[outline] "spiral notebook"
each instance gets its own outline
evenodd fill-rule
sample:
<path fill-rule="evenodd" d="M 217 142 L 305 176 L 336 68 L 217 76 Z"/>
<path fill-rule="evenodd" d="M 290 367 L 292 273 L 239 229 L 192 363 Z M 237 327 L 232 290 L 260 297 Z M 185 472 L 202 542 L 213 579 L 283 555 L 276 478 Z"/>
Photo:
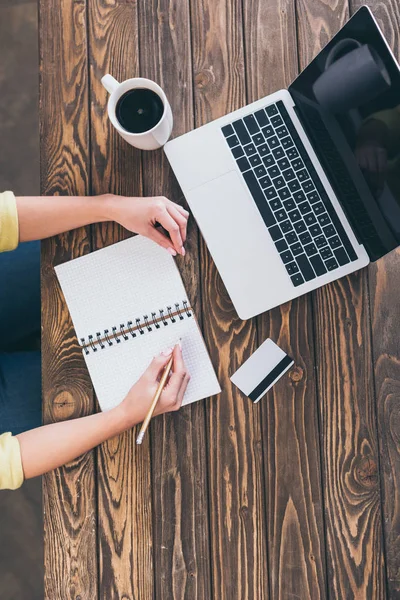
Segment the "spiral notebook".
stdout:
<path fill-rule="evenodd" d="M 191 377 L 184 399 L 183 405 L 217 394 L 221 391 L 201 333 L 174 260 L 166 251 L 142 236 L 136 236 L 55 267 L 63 291 L 101 409 L 105 411 L 119 404 L 150 363 L 154 356 L 181 341 L 183 356 Z"/>

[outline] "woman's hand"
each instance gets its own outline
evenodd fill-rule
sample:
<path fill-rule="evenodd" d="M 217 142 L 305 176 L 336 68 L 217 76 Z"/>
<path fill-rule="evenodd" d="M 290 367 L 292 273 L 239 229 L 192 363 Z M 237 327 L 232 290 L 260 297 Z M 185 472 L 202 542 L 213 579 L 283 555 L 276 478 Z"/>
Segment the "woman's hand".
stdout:
<path fill-rule="evenodd" d="M 133 386 L 123 401 L 119 406 L 124 415 L 128 427 L 132 427 L 135 424 L 144 420 L 150 407 L 158 386 L 160 377 L 172 354 L 174 358 L 170 377 L 162 392 L 154 412 L 154 416 L 164 413 L 178 410 L 181 406 L 186 389 L 190 379 L 190 376 L 183 361 L 181 346 L 176 344 L 175 348 L 172 348 L 155 357 L 141 377 Z"/>
<path fill-rule="evenodd" d="M 143 235 L 151 239 L 169 251 L 171 255 L 185 254 L 184 244 L 186 240 L 187 224 L 189 213 L 180 206 L 164 197 L 150 197 L 146 198 L 117 196 L 110 194 L 103 195 L 105 200 L 107 216 L 110 220 L 114 220 L 130 231 Z M 170 239 L 157 228 L 155 224 L 159 224 L 169 233 Z"/>

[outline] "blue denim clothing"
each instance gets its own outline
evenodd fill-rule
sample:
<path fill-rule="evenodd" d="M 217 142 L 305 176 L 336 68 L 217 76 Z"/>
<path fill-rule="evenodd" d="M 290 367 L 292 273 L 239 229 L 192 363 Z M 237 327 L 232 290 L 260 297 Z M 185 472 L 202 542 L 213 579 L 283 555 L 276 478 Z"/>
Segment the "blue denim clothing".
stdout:
<path fill-rule="evenodd" d="M 21 244 L 14 252 L 0 253 L 0 434 L 9 431 L 15 434 L 41 425 L 41 357 L 39 351 L 25 351 L 24 340 L 40 332 L 40 242 L 30 242 Z M 16 342 L 21 351 L 9 351 Z"/>

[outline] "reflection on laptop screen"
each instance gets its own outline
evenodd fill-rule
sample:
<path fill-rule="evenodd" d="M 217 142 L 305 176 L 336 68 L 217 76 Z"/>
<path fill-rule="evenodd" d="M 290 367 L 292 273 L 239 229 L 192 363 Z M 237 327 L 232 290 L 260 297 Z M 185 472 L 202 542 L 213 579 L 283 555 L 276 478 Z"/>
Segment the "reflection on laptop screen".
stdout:
<path fill-rule="evenodd" d="M 293 83 L 289 90 L 296 104 L 298 114 L 307 132 L 328 177 L 351 223 L 373 260 L 400 244 L 400 70 L 367 8 L 361 8 Z"/>

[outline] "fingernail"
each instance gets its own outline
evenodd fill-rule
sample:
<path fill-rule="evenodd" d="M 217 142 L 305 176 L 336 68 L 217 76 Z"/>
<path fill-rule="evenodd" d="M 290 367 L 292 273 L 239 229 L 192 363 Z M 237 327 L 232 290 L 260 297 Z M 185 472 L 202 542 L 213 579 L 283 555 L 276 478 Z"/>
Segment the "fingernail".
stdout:
<path fill-rule="evenodd" d="M 184 256 L 185 256 L 185 254 L 186 252 L 184 247 L 182 245 L 181 250 L 181 255 Z"/>
<path fill-rule="evenodd" d="M 167 357 L 171 355 L 173 351 L 173 348 L 168 348 L 168 349 L 161 352 L 162 355 Z"/>
<path fill-rule="evenodd" d="M 172 256 L 176 256 L 177 253 L 176 253 L 175 249 L 174 249 L 170 247 L 168 247 L 167 250 Z"/>

